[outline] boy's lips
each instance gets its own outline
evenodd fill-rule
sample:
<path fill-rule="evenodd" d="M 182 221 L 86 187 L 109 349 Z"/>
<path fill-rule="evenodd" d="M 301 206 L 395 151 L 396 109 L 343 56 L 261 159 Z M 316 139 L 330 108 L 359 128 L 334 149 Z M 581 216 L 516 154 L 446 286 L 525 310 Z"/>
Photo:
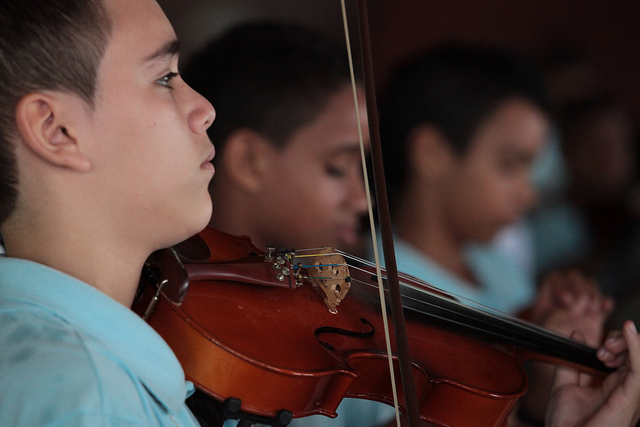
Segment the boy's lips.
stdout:
<path fill-rule="evenodd" d="M 202 168 L 214 170 L 213 164 L 211 162 L 213 159 L 215 155 L 215 150 L 212 146 L 212 148 L 204 162 L 201 165 Z"/>

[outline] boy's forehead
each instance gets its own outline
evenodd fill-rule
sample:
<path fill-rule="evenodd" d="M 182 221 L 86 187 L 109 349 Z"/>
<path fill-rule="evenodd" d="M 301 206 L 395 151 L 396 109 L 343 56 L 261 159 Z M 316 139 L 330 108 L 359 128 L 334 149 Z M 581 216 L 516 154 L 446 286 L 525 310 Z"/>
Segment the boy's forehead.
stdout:
<path fill-rule="evenodd" d="M 130 43 L 127 48 L 135 49 L 137 45 L 141 47 L 150 43 L 157 42 L 162 43 L 169 39 L 175 39 L 175 33 L 172 27 L 161 8 L 155 0 L 104 0 L 112 25 L 112 38 L 116 40 L 120 39 L 126 43 Z"/>
<path fill-rule="evenodd" d="M 174 30 L 156 0 L 104 0 L 111 24 L 111 34 L 99 68 L 98 89 L 101 99 L 105 97 L 115 99 L 123 95 L 140 76 L 145 76 L 150 68 L 150 60 L 154 59 L 165 67 L 176 53 L 174 46 L 178 43 Z"/>

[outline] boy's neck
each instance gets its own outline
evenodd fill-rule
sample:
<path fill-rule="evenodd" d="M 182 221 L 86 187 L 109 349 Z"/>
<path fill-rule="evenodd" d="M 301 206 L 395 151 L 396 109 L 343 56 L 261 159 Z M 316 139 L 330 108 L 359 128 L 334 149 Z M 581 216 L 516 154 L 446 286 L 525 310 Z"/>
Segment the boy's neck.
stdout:
<path fill-rule="evenodd" d="M 214 201 L 213 213 L 208 225 L 212 228 L 235 236 L 246 235 L 251 238 L 256 246 L 261 249 L 266 249 L 267 243 L 263 242 L 260 224 L 256 216 L 262 215 L 262 210 L 259 209 L 260 202 L 255 202 L 253 195 L 244 193 L 235 189 L 234 185 L 225 183 L 221 177 L 215 185 L 210 185 L 210 192 L 211 196 Z M 219 178 L 217 174 L 214 180 Z"/>
<path fill-rule="evenodd" d="M 397 213 L 394 221 L 396 234 L 403 240 L 411 245 L 447 271 L 474 287 L 479 286 L 477 279 L 471 271 L 467 263 L 464 251 L 466 242 L 462 241 L 451 234 L 445 224 L 441 222 L 439 214 L 433 209 L 433 205 L 421 206 L 405 203 Z"/>
<path fill-rule="evenodd" d="M 116 245 L 101 237 L 99 231 L 89 237 L 77 228 L 71 229 L 62 225 L 58 227 L 39 227 L 37 222 L 32 221 L 30 230 L 26 230 L 22 227 L 9 225 L 2 228 L 8 256 L 30 260 L 53 268 L 78 279 L 99 290 L 124 305 L 130 307 L 136 292 L 143 264 L 147 257 L 142 254 L 135 254 L 127 244 Z"/>

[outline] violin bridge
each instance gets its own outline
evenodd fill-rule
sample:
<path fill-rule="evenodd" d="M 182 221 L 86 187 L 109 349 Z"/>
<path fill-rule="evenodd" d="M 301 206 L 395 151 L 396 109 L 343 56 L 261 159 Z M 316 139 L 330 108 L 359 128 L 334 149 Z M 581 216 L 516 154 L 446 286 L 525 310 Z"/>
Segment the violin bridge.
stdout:
<path fill-rule="evenodd" d="M 349 270 L 343 257 L 331 248 L 325 248 L 320 251 L 313 264 L 308 271 L 308 279 L 311 283 L 321 294 L 330 313 L 337 314 L 337 307 L 345 297 L 350 288 L 350 281 Z"/>

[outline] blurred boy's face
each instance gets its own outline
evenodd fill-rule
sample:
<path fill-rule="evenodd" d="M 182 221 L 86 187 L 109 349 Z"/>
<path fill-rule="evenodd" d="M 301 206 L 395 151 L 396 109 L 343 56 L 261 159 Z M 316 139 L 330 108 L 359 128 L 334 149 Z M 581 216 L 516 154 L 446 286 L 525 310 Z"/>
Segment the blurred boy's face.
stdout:
<path fill-rule="evenodd" d="M 366 200 L 361 162 L 357 119 L 352 88 L 347 86 L 334 95 L 327 106 L 312 122 L 296 131 L 283 148 L 271 146 L 266 157 L 268 164 L 267 188 L 261 195 L 262 236 L 252 236 L 258 244 L 274 244 L 278 247 L 299 249 L 329 246 L 348 251 L 358 248 L 359 240 L 359 220 L 366 211 Z M 367 150 L 369 146 L 365 99 L 363 94 L 359 92 L 359 114 Z"/>
<path fill-rule="evenodd" d="M 502 104 L 485 122 L 478 130 L 472 140 L 467 152 L 454 161 L 442 188 L 442 199 L 445 203 L 444 214 L 448 216 L 448 222 L 456 236 L 462 241 L 489 241 L 501 227 L 519 220 L 535 204 L 537 196 L 531 180 L 531 168 L 534 158 L 541 150 L 547 138 L 548 124 L 546 117 L 535 105 L 525 100 L 513 99 Z"/>
<path fill-rule="evenodd" d="M 110 225 L 129 241 L 156 239 L 152 245 L 171 245 L 195 233 L 206 225 L 211 213 L 211 201 L 207 188 L 213 174 L 213 169 L 208 161 L 213 154 L 213 147 L 205 133 L 214 118 L 214 110 L 208 101 L 188 87 L 177 74 L 178 53 L 175 32 L 155 0 L 105 0 L 113 25 L 112 34 L 99 70 L 95 109 L 88 119 L 88 135 L 92 142 L 91 147 L 92 166 L 97 186 L 102 194 L 96 197 L 97 203 L 106 203 L 105 209 L 116 222 Z"/>

